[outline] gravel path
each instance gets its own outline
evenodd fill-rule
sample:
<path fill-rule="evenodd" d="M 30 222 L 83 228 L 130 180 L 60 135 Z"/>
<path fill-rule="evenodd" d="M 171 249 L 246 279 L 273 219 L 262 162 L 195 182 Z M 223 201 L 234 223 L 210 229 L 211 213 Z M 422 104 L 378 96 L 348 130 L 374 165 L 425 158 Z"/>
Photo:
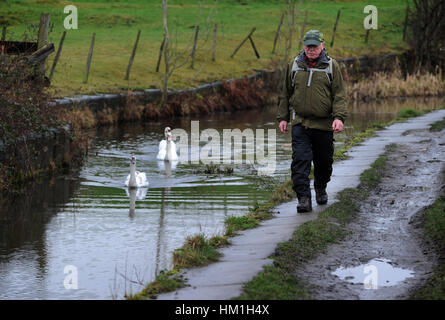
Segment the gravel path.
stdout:
<path fill-rule="evenodd" d="M 411 136 L 410 142 L 398 143 L 396 149 L 388 153 L 387 164 L 380 184 L 367 200 L 361 204 L 361 210 L 357 217 L 348 227 L 350 233 L 344 241 L 329 247 L 327 253 L 320 255 L 296 271 L 296 275 L 307 283 L 316 299 L 407 299 L 411 293 L 428 278 L 436 261 L 435 253 L 423 244 L 420 230 L 417 223 L 412 223 L 422 212 L 423 208 L 433 203 L 445 187 L 442 177 L 445 161 L 445 131 L 433 133 L 426 130 L 412 130 L 406 136 Z M 338 270 L 337 275 L 332 274 Z"/>

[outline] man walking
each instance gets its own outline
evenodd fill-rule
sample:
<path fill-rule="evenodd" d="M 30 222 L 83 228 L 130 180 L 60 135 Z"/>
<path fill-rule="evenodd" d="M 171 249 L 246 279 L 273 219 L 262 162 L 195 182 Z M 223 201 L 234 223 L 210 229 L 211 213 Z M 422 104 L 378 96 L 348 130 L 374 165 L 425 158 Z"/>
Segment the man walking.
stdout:
<path fill-rule="evenodd" d="M 342 132 L 344 121 L 347 115 L 347 109 L 343 79 L 338 63 L 327 55 L 324 45 L 323 34 L 317 30 L 310 30 L 304 36 L 304 48 L 297 57 L 290 62 L 287 66 L 282 84 L 282 93 L 279 104 L 277 118 L 281 133 L 288 133 L 288 123 L 292 124 L 292 162 L 291 167 L 293 187 L 298 199 L 297 212 L 312 212 L 312 206 L 309 175 L 312 160 L 314 164 L 314 186 L 317 204 L 326 204 L 328 200 L 326 188 L 332 174 L 333 154 L 334 150 L 333 139 L 333 132 Z"/>

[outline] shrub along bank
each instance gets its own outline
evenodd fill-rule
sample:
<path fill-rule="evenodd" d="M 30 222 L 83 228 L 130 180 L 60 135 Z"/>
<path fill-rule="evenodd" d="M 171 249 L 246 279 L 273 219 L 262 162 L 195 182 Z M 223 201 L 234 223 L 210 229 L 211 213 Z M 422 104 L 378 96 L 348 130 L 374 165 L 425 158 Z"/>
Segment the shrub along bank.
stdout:
<path fill-rule="evenodd" d="M 19 183 L 36 176 L 43 172 L 52 171 L 71 165 L 73 161 L 79 159 L 79 136 L 74 135 L 69 126 L 59 120 L 60 109 L 49 106 L 50 97 L 44 93 L 45 79 L 28 62 L 27 58 L 22 56 L 12 57 L 5 55 L 0 55 L 0 191 L 13 191 Z"/>

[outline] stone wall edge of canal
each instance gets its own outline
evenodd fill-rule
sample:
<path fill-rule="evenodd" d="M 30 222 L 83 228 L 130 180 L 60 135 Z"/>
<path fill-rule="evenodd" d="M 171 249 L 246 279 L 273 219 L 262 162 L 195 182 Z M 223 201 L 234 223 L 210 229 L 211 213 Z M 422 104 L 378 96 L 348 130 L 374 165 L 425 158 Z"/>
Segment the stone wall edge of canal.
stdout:
<path fill-rule="evenodd" d="M 105 108 L 118 109 L 125 105 L 129 96 L 134 99 L 133 103 L 142 104 L 151 104 L 159 102 L 162 96 L 162 91 L 159 89 L 147 89 L 140 91 L 132 91 L 128 93 L 105 94 L 91 95 L 79 95 L 72 97 L 66 97 L 62 99 L 54 99 L 49 105 L 57 105 L 69 109 L 77 107 L 88 107 L 96 114 Z M 185 89 L 181 90 L 169 91 L 168 96 L 168 101 L 183 96 L 197 96 L 206 97 L 220 93 L 221 89 L 226 82 L 228 84 L 232 82 L 237 83 L 247 80 L 251 84 L 258 80 L 262 80 L 266 86 L 276 86 L 281 75 L 280 70 L 261 70 L 255 74 L 235 79 L 230 79 L 202 85 L 196 88 Z M 173 116 L 180 116 L 179 114 Z"/>

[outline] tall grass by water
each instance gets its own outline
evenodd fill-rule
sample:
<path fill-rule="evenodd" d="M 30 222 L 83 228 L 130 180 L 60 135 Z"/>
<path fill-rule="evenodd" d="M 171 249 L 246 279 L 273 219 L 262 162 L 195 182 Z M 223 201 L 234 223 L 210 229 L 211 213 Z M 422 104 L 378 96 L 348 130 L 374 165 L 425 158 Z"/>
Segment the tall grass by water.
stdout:
<path fill-rule="evenodd" d="M 438 71 L 436 74 L 428 73 L 407 74 L 405 79 L 399 67 L 396 66 L 394 71 L 389 73 L 379 72 L 373 74 L 366 78 L 354 83 L 350 82 L 346 82 L 346 89 L 349 100 L 372 99 L 377 99 L 397 97 L 435 96 L 442 95 L 445 93 L 445 79 L 443 79 L 442 72 Z"/>

